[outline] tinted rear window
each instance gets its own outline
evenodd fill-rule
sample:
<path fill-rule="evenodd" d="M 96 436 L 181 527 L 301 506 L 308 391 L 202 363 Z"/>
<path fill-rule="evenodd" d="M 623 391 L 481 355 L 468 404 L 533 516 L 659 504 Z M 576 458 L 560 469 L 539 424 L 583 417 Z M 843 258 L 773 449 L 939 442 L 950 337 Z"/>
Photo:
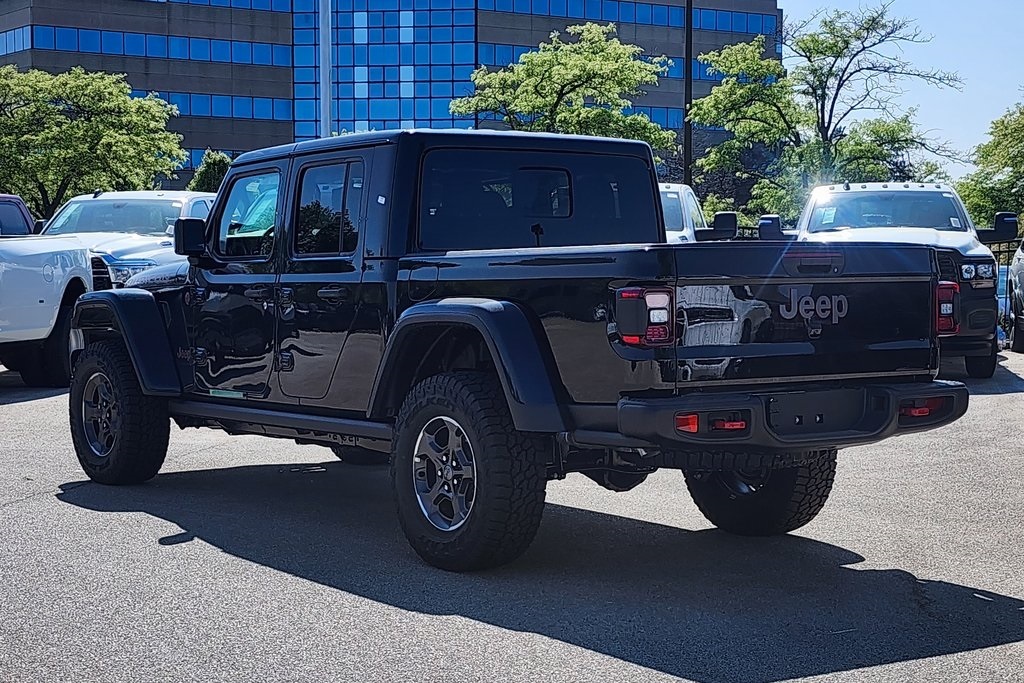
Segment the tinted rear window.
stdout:
<path fill-rule="evenodd" d="M 427 250 L 486 249 L 641 243 L 657 242 L 661 239 L 656 210 L 657 197 L 647 164 L 640 158 L 623 156 L 483 150 L 444 150 L 429 151 L 424 159 L 420 211 L 420 247 Z"/>
<path fill-rule="evenodd" d="M 13 235 L 27 235 L 31 234 L 31 227 L 25 218 L 20 208 L 12 202 L 0 202 L 0 235 L 12 236 Z"/>

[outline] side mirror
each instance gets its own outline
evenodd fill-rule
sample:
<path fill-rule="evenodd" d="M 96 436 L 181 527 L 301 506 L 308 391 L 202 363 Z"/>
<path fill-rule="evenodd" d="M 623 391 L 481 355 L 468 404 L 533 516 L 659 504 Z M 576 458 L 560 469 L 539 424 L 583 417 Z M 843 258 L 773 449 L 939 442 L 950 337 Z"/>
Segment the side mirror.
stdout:
<path fill-rule="evenodd" d="M 206 224 L 203 219 L 193 218 L 179 218 L 176 222 L 174 228 L 174 250 L 177 255 L 199 257 L 206 254 Z"/>
<path fill-rule="evenodd" d="M 1018 215 L 1008 212 L 1000 212 L 995 215 L 993 229 L 978 230 L 978 237 L 981 242 L 987 244 L 991 244 L 1016 241 L 1018 237 Z"/>
<path fill-rule="evenodd" d="M 792 231 L 787 232 L 783 230 L 780 216 L 772 214 L 760 216 L 758 227 L 758 239 L 764 241 L 793 241 L 798 237 L 797 233 Z"/>
<path fill-rule="evenodd" d="M 715 214 L 711 229 L 699 229 L 695 230 L 695 237 L 698 242 L 709 241 L 722 241 L 735 239 L 738 231 L 738 214 L 735 212 L 719 212 Z"/>
<path fill-rule="evenodd" d="M 39 219 L 34 222 L 33 227 L 33 234 L 41 234 L 45 228 L 47 224 L 46 220 Z"/>

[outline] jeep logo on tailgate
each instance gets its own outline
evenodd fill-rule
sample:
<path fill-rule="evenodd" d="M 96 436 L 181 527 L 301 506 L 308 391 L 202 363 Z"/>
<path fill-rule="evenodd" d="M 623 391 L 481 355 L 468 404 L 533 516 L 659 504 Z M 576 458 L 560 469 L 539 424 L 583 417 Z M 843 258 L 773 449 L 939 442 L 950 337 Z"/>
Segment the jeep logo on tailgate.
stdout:
<path fill-rule="evenodd" d="M 816 298 L 812 296 L 799 297 L 796 288 L 791 288 L 789 294 L 789 302 L 780 306 L 779 310 L 784 319 L 791 320 L 798 316 L 808 320 L 817 319 L 830 320 L 834 325 L 848 314 L 848 298 L 844 295 L 821 296 Z"/>

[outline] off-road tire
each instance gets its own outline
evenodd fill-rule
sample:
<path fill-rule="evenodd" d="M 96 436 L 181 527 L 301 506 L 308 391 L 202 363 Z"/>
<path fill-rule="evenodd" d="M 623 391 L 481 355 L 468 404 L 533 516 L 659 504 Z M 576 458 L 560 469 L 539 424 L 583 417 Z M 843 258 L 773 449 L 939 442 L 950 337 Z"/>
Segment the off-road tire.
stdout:
<path fill-rule="evenodd" d="M 77 360 L 72 377 L 69 402 L 70 429 L 77 457 L 85 473 L 95 482 L 111 485 L 137 484 L 151 479 L 159 472 L 167 452 L 170 423 L 166 399 L 144 395 L 128 353 L 121 340 L 108 340 L 89 345 Z M 108 455 L 98 457 L 89 444 L 83 417 L 84 410 L 83 399 L 87 382 L 95 373 L 102 373 L 109 381 L 119 414 L 114 434 L 114 442 Z"/>
<path fill-rule="evenodd" d="M 734 487 L 726 483 L 734 473 L 726 471 L 684 471 L 687 487 L 697 507 L 708 521 L 724 531 L 745 536 L 769 536 L 785 534 L 806 525 L 823 509 L 832 488 L 835 476 L 837 450 L 831 449 L 823 452 L 823 457 L 794 467 L 762 471 L 768 474 L 761 487 L 749 493 L 737 493 Z"/>
<path fill-rule="evenodd" d="M 425 562 L 442 569 L 459 572 L 485 569 L 508 563 L 522 554 L 534 539 L 543 513 L 546 483 L 546 448 L 548 440 L 540 436 L 519 432 L 515 428 L 504 395 L 496 378 L 486 373 L 461 371 L 436 375 L 417 384 L 406 397 L 397 416 L 391 463 L 391 478 L 400 524 L 410 545 Z M 416 441 L 428 422 L 439 417 L 451 418 L 462 428 L 472 448 L 475 470 L 475 496 L 467 518 L 458 528 L 442 531 L 429 521 L 420 506 L 414 483 L 413 466 Z"/>
<path fill-rule="evenodd" d="M 1020 328 L 1024 320 L 1015 302 L 1015 295 L 1011 294 L 1011 303 L 1013 314 L 1010 318 L 1009 343 L 1010 350 L 1016 353 L 1024 353 L 1024 331 Z"/>
<path fill-rule="evenodd" d="M 61 388 L 69 386 L 71 373 L 70 349 L 71 322 L 73 310 L 72 306 L 62 306 L 59 310 L 55 324 L 50 334 L 42 344 L 42 348 L 28 353 L 19 369 L 19 374 L 26 385 L 34 387 L 50 387 Z"/>
<path fill-rule="evenodd" d="M 333 445 L 329 447 L 336 457 L 344 463 L 356 466 L 376 466 L 389 464 L 389 454 L 375 451 L 357 446 Z"/>
<path fill-rule="evenodd" d="M 991 353 L 985 356 L 969 356 L 965 357 L 965 368 L 969 377 L 976 379 L 987 379 L 993 377 L 997 366 L 998 358 L 997 359 L 998 352 L 996 342 L 993 342 Z"/>

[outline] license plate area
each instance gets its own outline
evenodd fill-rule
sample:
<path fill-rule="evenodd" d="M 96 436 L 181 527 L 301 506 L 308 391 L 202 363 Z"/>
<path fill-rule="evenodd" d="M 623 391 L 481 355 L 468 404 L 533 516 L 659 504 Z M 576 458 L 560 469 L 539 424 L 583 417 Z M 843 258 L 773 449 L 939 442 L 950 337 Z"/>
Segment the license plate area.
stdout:
<path fill-rule="evenodd" d="M 779 436 L 799 436 L 819 434 L 833 434 L 852 431 L 871 431 L 884 421 L 888 412 L 888 401 L 884 395 L 870 395 L 864 388 L 852 388 L 815 391 L 792 392 L 764 396 L 768 425 Z"/>

